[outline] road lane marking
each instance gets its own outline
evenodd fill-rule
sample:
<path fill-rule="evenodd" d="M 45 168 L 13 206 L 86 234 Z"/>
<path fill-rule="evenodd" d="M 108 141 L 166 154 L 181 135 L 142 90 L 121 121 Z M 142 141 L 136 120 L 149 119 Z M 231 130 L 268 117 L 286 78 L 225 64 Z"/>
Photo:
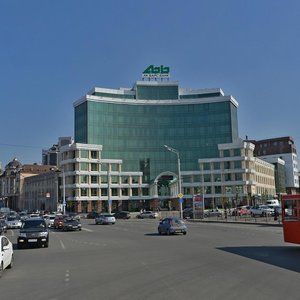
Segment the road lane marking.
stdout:
<path fill-rule="evenodd" d="M 65 246 L 63 242 L 61 241 L 63 240 L 59 240 L 62 248 L 63 249 L 65 250 Z"/>
<path fill-rule="evenodd" d="M 85 228 L 82 228 L 82 230 L 89 232 L 93 232 L 93 230 Z"/>

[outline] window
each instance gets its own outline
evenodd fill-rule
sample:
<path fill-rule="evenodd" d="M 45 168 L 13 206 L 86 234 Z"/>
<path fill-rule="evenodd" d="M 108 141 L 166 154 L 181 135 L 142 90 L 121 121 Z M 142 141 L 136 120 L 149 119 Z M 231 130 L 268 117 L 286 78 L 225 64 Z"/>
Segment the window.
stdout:
<path fill-rule="evenodd" d="M 224 162 L 224 169 L 230 169 L 230 163 L 231 162 L 228 161 Z"/>
<path fill-rule="evenodd" d="M 133 188 L 132 191 L 132 196 L 138 196 L 138 188 Z"/>
<path fill-rule="evenodd" d="M 91 184 L 97 184 L 98 182 L 98 176 L 91 176 Z"/>
<path fill-rule="evenodd" d="M 226 149 L 226 150 L 223 151 L 223 156 L 226 157 L 230 157 L 230 151 Z"/>
<path fill-rule="evenodd" d="M 98 152 L 96 151 L 91 151 L 91 158 L 94 159 L 98 159 Z"/>
<path fill-rule="evenodd" d="M 214 164 L 214 170 L 219 170 L 220 168 L 220 163 L 218 162 L 214 162 L 213 166 Z"/>
<path fill-rule="evenodd" d="M 112 176 L 111 177 L 111 183 L 117 184 L 118 182 L 119 177 L 114 175 Z"/>
<path fill-rule="evenodd" d="M 234 156 L 241 156 L 241 150 L 239 149 L 234 149 Z"/>
<path fill-rule="evenodd" d="M 142 195 L 146 196 L 149 195 L 149 189 L 147 188 L 142 188 Z"/>
<path fill-rule="evenodd" d="M 215 193 L 217 194 L 221 194 L 221 186 L 215 186 Z"/>
<path fill-rule="evenodd" d="M 226 181 L 231 181 L 231 174 L 224 174 L 225 180 Z"/>
<path fill-rule="evenodd" d="M 98 189 L 94 188 L 91 188 L 91 196 L 98 196 Z"/>
<path fill-rule="evenodd" d="M 81 188 L 80 191 L 81 196 L 86 197 L 84 196 L 88 196 L 87 188 Z"/>
<path fill-rule="evenodd" d="M 118 196 L 118 189 L 116 188 L 112 188 L 111 190 L 112 196 Z"/>
<path fill-rule="evenodd" d="M 234 168 L 242 168 L 242 162 L 240 161 L 234 161 Z"/>
<path fill-rule="evenodd" d="M 98 164 L 94 163 L 91 163 L 91 171 L 98 171 Z"/>
<path fill-rule="evenodd" d="M 83 158 L 88 158 L 88 153 L 89 155 L 88 150 L 80 150 L 80 157 Z"/>
<path fill-rule="evenodd" d="M 298 218 L 299 220 L 300 206 L 300 201 L 290 200 L 286 200 L 284 203 L 284 216 L 285 220 L 292 221 L 298 220 L 296 219 Z M 298 203 L 298 208 L 297 205 L 297 201 Z"/>
<path fill-rule="evenodd" d="M 80 178 L 80 183 L 84 184 L 88 183 L 88 176 L 86 175 L 81 175 Z"/>
<path fill-rule="evenodd" d="M 80 170 L 83 171 L 88 171 L 88 163 L 80 163 Z"/>
<path fill-rule="evenodd" d="M 236 181 L 240 181 L 243 180 L 243 176 L 242 173 L 236 173 L 235 176 Z"/>
<path fill-rule="evenodd" d="M 204 177 L 204 182 L 210 182 L 211 181 L 211 177 L 210 174 L 205 174 Z"/>
<path fill-rule="evenodd" d="M 124 188 L 120 191 L 122 191 L 122 196 L 128 196 L 129 194 L 128 193 L 128 189 Z"/>

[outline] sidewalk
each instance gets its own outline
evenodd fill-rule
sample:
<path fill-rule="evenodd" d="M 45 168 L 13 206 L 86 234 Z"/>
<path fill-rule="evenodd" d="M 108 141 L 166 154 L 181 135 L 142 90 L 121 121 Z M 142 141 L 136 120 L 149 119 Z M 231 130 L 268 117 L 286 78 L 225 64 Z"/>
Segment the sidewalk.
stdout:
<path fill-rule="evenodd" d="M 242 217 L 236 216 L 228 216 L 227 218 L 223 217 L 210 217 L 199 219 L 186 219 L 187 222 L 193 222 L 218 223 L 247 224 L 252 225 L 250 224 L 256 225 L 273 226 L 277 226 L 281 227 L 282 226 L 281 217 L 278 217 L 277 221 L 273 219 L 275 218 L 270 216 L 268 217 L 260 217 L 240 216 Z"/>

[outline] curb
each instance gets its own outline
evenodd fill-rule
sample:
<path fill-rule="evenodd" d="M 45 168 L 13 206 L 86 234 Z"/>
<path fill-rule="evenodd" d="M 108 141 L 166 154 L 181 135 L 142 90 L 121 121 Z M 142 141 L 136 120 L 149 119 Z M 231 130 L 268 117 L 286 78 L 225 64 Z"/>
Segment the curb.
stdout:
<path fill-rule="evenodd" d="M 203 220 L 199 219 L 195 220 L 187 219 L 184 221 L 192 223 L 196 222 L 195 223 L 201 222 L 204 223 L 214 223 L 231 224 L 239 224 L 254 225 L 267 226 L 278 227 L 282 227 L 282 223 L 275 223 L 261 222 L 257 222 L 235 221 L 217 220 Z"/>

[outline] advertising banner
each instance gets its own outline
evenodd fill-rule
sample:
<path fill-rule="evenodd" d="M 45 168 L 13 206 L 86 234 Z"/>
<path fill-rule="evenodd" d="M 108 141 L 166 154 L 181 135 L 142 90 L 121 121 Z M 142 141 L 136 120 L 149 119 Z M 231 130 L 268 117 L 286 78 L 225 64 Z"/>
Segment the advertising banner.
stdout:
<path fill-rule="evenodd" d="M 193 198 L 193 208 L 194 218 L 203 218 L 204 214 L 204 199 L 202 195 L 194 195 Z"/>

